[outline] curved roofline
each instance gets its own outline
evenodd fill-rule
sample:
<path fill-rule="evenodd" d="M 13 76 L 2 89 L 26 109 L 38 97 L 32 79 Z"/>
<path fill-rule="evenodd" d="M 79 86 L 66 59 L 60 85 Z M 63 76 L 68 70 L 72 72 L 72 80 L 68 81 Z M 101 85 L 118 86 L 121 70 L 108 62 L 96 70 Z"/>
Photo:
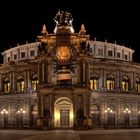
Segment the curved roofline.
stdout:
<path fill-rule="evenodd" d="M 40 44 L 40 42 L 34 42 L 30 43 L 21 45 L 18 45 L 5 51 L 0 54 L 4 55 L 2 54 L 10 52 L 13 50 L 16 49 L 23 47 L 30 46 L 31 45 Z"/>
<path fill-rule="evenodd" d="M 100 41 L 93 40 L 89 40 L 89 41 L 86 42 L 89 43 L 87 42 L 92 43 L 103 43 L 105 45 L 109 45 L 118 47 L 126 49 L 133 52 L 136 51 L 132 49 L 124 46 L 122 45 L 112 43 Z"/>

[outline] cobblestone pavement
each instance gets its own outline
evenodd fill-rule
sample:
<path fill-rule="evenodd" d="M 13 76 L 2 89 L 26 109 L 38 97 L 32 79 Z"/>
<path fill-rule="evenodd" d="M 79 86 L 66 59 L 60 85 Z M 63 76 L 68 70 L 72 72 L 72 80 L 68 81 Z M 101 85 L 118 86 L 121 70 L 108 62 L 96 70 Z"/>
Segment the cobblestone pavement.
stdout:
<path fill-rule="evenodd" d="M 82 131 L 64 130 L 42 131 L 36 130 L 0 130 L 0 140 L 140 140 L 140 129 L 124 129 L 122 130 L 96 130 Z"/>

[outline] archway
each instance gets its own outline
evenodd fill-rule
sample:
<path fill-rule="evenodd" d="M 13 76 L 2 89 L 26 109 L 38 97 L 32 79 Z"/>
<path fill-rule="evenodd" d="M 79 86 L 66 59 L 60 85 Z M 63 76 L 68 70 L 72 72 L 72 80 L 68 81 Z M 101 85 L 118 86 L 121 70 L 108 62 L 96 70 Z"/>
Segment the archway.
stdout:
<path fill-rule="evenodd" d="M 54 111 L 54 126 L 57 127 L 73 127 L 73 104 L 71 100 L 72 99 L 70 99 L 66 97 L 60 97 L 62 98 L 58 98 L 55 102 Z"/>
<path fill-rule="evenodd" d="M 91 110 L 92 123 L 94 127 L 101 125 L 100 124 L 100 113 L 99 108 L 96 104 L 92 104 L 94 105 L 91 105 L 90 112 Z"/>

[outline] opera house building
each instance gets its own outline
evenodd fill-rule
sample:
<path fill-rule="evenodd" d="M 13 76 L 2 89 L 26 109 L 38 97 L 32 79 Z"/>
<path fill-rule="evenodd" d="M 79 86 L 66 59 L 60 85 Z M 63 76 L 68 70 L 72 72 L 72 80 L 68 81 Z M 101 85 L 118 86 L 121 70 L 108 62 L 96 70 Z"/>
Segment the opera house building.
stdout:
<path fill-rule="evenodd" d="M 83 24 L 79 28 L 79 32 L 75 33 L 72 24 L 73 19 L 70 13 L 63 11 L 59 11 L 54 18 L 55 25 L 53 33 L 48 33 L 44 23 L 40 36 L 37 36 L 37 41 L 32 43 L 27 43 L 23 45 L 18 45 L 2 52 L 3 62 L 0 66 L 0 128 L 17 128 L 21 127 L 25 128 L 54 129 L 60 129 L 72 128 L 76 129 L 109 127 L 114 128 L 129 128 L 140 127 L 140 64 L 134 63 L 132 58 L 134 51 L 130 48 L 114 43 L 109 43 L 105 41 L 90 40 L 90 35 L 86 35 L 86 29 Z"/>

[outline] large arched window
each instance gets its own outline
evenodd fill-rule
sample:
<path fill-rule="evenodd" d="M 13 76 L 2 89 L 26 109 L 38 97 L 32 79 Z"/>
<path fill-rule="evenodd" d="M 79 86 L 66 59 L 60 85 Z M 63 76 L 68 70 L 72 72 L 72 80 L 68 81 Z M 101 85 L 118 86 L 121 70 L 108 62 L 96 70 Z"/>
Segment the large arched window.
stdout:
<path fill-rule="evenodd" d="M 32 84 L 32 89 L 35 90 L 37 89 L 38 82 L 38 78 L 37 74 L 36 74 L 32 76 L 32 82 L 31 80 Z"/>
<path fill-rule="evenodd" d="M 95 90 L 99 88 L 99 79 L 97 75 L 95 74 L 91 76 L 93 77 L 90 78 L 90 88 L 91 90 Z"/>
<path fill-rule="evenodd" d="M 135 88 L 137 92 L 140 92 L 140 78 L 136 78 Z"/>
<path fill-rule="evenodd" d="M 24 91 L 25 87 L 24 78 L 23 76 L 19 76 L 17 79 L 17 91 Z"/>
<path fill-rule="evenodd" d="M 129 80 L 127 76 L 123 76 L 122 79 L 122 91 L 128 91 L 129 87 Z"/>
<path fill-rule="evenodd" d="M 4 92 L 6 93 L 10 92 L 10 82 L 9 78 L 6 78 L 4 81 Z"/>
<path fill-rule="evenodd" d="M 115 86 L 115 80 L 114 76 L 110 75 L 107 75 L 106 80 L 106 84 L 107 90 L 114 90 Z"/>

